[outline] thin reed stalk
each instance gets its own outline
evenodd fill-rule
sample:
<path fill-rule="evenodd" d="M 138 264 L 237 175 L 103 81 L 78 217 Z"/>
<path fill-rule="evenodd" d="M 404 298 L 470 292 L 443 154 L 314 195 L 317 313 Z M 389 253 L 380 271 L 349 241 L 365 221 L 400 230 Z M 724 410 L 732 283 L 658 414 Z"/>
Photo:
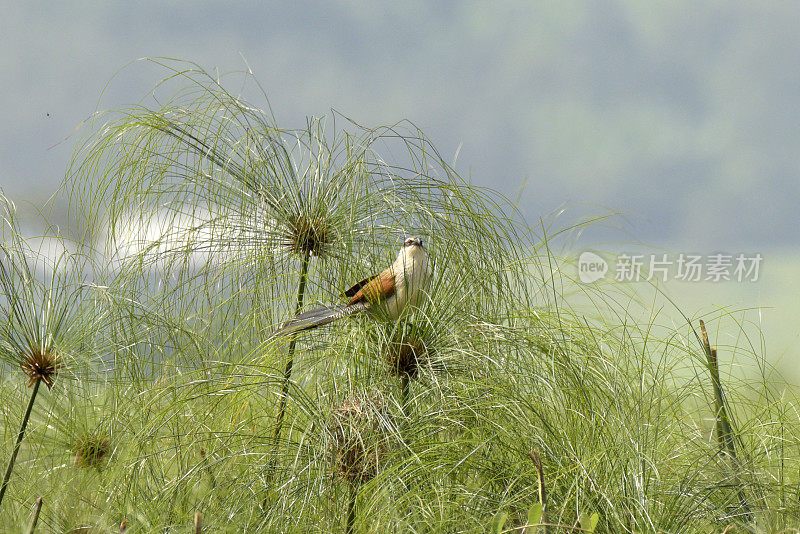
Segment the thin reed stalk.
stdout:
<path fill-rule="evenodd" d="M 42 379 L 41 376 L 35 380 L 31 394 L 20 428 L 13 451 L 8 463 L 0 491 L 0 505 L 2 505 L 3 498 L 5 494 L 15 463 L 26 429 L 30 416 Z"/>
<path fill-rule="evenodd" d="M 544 534 L 549 534 L 550 530 L 547 524 L 547 497 L 545 484 L 543 464 L 541 458 L 541 453 L 537 450 L 533 450 L 530 454 L 531 459 L 532 459 L 537 470 L 537 475 L 539 499 L 539 503 L 541 507 L 541 515 L 539 519 L 541 527 L 538 531 Z"/>
<path fill-rule="evenodd" d="M 725 402 L 719 372 L 716 348 L 711 346 L 709 340 L 706 328 L 704 322 L 700 320 L 701 335 L 708 369 L 712 380 L 712 386 L 714 394 L 715 414 L 716 427 L 720 450 L 729 454 L 732 458 L 736 459 L 736 453 L 734 439 L 734 434 Z"/>
<path fill-rule="evenodd" d="M 346 527 L 346 533 L 351 534 L 354 532 L 356 515 L 356 502 L 358 490 L 358 487 L 356 483 L 351 483 L 350 486 L 348 506 L 347 520 Z"/>
<path fill-rule="evenodd" d="M 275 449 L 276 454 L 280 443 L 282 427 L 287 403 L 289 385 L 291 380 L 297 338 L 297 334 L 293 334 L 288 347 L 288 359 L 285 368 L 279 407 L 274 435 Z M 310 262 L 311 249 L 306 249 L 302 262 L 295 311 L 295 316 L 299 315 L 302 309 L 304 300 Z M 272 466 L 274 467 L 276 460 L 275 455 L 273 455 Z"/>
<path fill-rule="evenodd" d="M 409 408 L 408 404 L 410 396 L 410 385 L 411 379 L 408 374 L 405 373 L 401 375 L 401 405 L 403 413 L 406 417 L 406 418 L 410 417 Z"/>
<path fill-rule="evenodd" d="M 715 414 L 715 422 L 717 438 L 721 452 L 729 457 L 733 466 L 737 489 L 737 495 L 744 514 L 749 522 L 751 516 L 751 512 L 743 485 L 741 481 L 739 472 L 741 467 L 738 460 L 735 444 L 735 435 L 731 421 L 732 419 L 727 409 L 720 377 L 716 348 L 711 346 L 704 321 L 700 320 L 701 337 L 706 359 L 707 367 L 712 380 L 712 386 L 714 394 Z"/>
<path fill-rule="evenodd" d="M 29 527 L 26 534 L 33 534 L 35 530 L 37 524 L 43 501 L 41 496 L 36 501 L 34 508 L 33 513 Z"/>

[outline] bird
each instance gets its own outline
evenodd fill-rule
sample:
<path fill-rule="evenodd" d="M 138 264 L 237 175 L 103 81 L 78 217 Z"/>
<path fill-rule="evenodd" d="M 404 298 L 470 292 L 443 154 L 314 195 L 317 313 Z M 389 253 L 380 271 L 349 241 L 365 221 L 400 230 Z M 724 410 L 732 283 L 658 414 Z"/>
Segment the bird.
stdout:
<path fill-rule="evenodd" d="M 284 322 L 268 339 L 279 337 L 318 327 L 349 316 L 369 311 L 372 315 L 396 321 L 407 312 L 421 304 L 431 277 L 427 252 L 420 237 L 412 236 L 406 239 L 394 263 L 380 273 L 366 278 L 357 283 L 344 292 L 344 296 L 349 297 L 348 303 L 322 307 L 302 313 Z"/>

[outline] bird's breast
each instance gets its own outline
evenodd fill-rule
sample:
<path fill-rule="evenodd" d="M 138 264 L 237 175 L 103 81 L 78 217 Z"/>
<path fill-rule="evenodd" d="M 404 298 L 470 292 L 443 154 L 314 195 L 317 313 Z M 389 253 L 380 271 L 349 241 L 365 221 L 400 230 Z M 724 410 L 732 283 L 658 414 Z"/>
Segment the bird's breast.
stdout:
<path fill-rule="evenodd" d="M 430 276 L 427 256 L 423 250 L 403 251 L 393 266 L 395 277 L 395 294 L 387 302 L 389 312 L 393 319 L 397 319 L 408 306 L 417 306 L 421 304 L 423 295 L 429 281 Z"/>

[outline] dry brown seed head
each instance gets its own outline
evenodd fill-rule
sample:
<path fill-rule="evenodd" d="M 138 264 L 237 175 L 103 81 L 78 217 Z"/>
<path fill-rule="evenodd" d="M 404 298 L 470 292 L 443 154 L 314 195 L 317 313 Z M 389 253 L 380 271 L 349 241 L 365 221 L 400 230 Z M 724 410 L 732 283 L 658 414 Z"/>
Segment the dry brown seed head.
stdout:
<path fill-rule="evenodd" d="M 78 467 L 100 467 L 103 461 L 111 452 L 111 444 L 109 439 L 105 437 L 96 435 L 90 435 L 78 438 L 75 447 L 75 453 L 74 464 Z"/>
<path fill-rule="evenodd" d="M 308 253 L 315 256 L 321 256 L 325 251 L 326 246 L 333 240 L 333 234 L 332 229 L 326 220 L 320 216 L 314 216 L 310 217 L 303 215 L 291 217 L 288 224 L 288 238 L 285 244 L 291 251 L 301 255 Z"/>
<path fill-rule="evenodd" d="M 424 338 L 418 334 L 413 333 L 404 335 L 399 332 L 389 342 L 385 352 L 385 358 L 390 367 L 391 372 L 399 376 L 406 376 L 413 379 L 417 376 L 420 366 L 425 364 L 428 358 L 428 346 Z"/>
<path fill-rule="evenodd" d="M 31 347 L 28 351 L 20 356 L 20 365 L 23 371 L 29 378 L 28 387 L 32 386 L 36 381 L 40 379 L 47 385 L 48 389 L 52 389 L 54 381 L 60 369 L 60 359 L 57 353 L 52 350 L 47 350 L 43 351 L 38 348 Z"/>
<path fill-rule="evenodd" d="M 381 396 L 369 397 L 354 395 L 349 397 L 338 407 L 334 409 L 328 427 L 333 439 L 333 458 L 337 474 L 340 478 L 353 482 L 364 482 L 373 478 L 377 473 L 380 460 L 387 450 L 387 440 L 379 425 L 380 418 L 385 416 L 385 404 Z"/>

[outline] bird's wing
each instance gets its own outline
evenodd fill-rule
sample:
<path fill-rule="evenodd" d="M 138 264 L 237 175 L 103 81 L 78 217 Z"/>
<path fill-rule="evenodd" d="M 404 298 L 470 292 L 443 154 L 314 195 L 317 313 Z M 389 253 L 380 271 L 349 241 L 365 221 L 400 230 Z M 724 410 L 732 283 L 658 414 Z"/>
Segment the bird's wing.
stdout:
<path fill-rule="evenodd" d="M 343 293 L 347 297 L 352 297 L 357 294 L 359 290 L 379 275 L 375 274 L 368 277 L 355 284 Z"/>
<path fill-rule="evenodd" d="M 394 294 L 395 290 L 395 275 L 391 267 L 378 274 L 355 285 L 363 284 L 353 295 L 348 304 L 351 305 L 362 301 L 366 301 L 370 303 L 378 302 L 387 298 Z"/>

